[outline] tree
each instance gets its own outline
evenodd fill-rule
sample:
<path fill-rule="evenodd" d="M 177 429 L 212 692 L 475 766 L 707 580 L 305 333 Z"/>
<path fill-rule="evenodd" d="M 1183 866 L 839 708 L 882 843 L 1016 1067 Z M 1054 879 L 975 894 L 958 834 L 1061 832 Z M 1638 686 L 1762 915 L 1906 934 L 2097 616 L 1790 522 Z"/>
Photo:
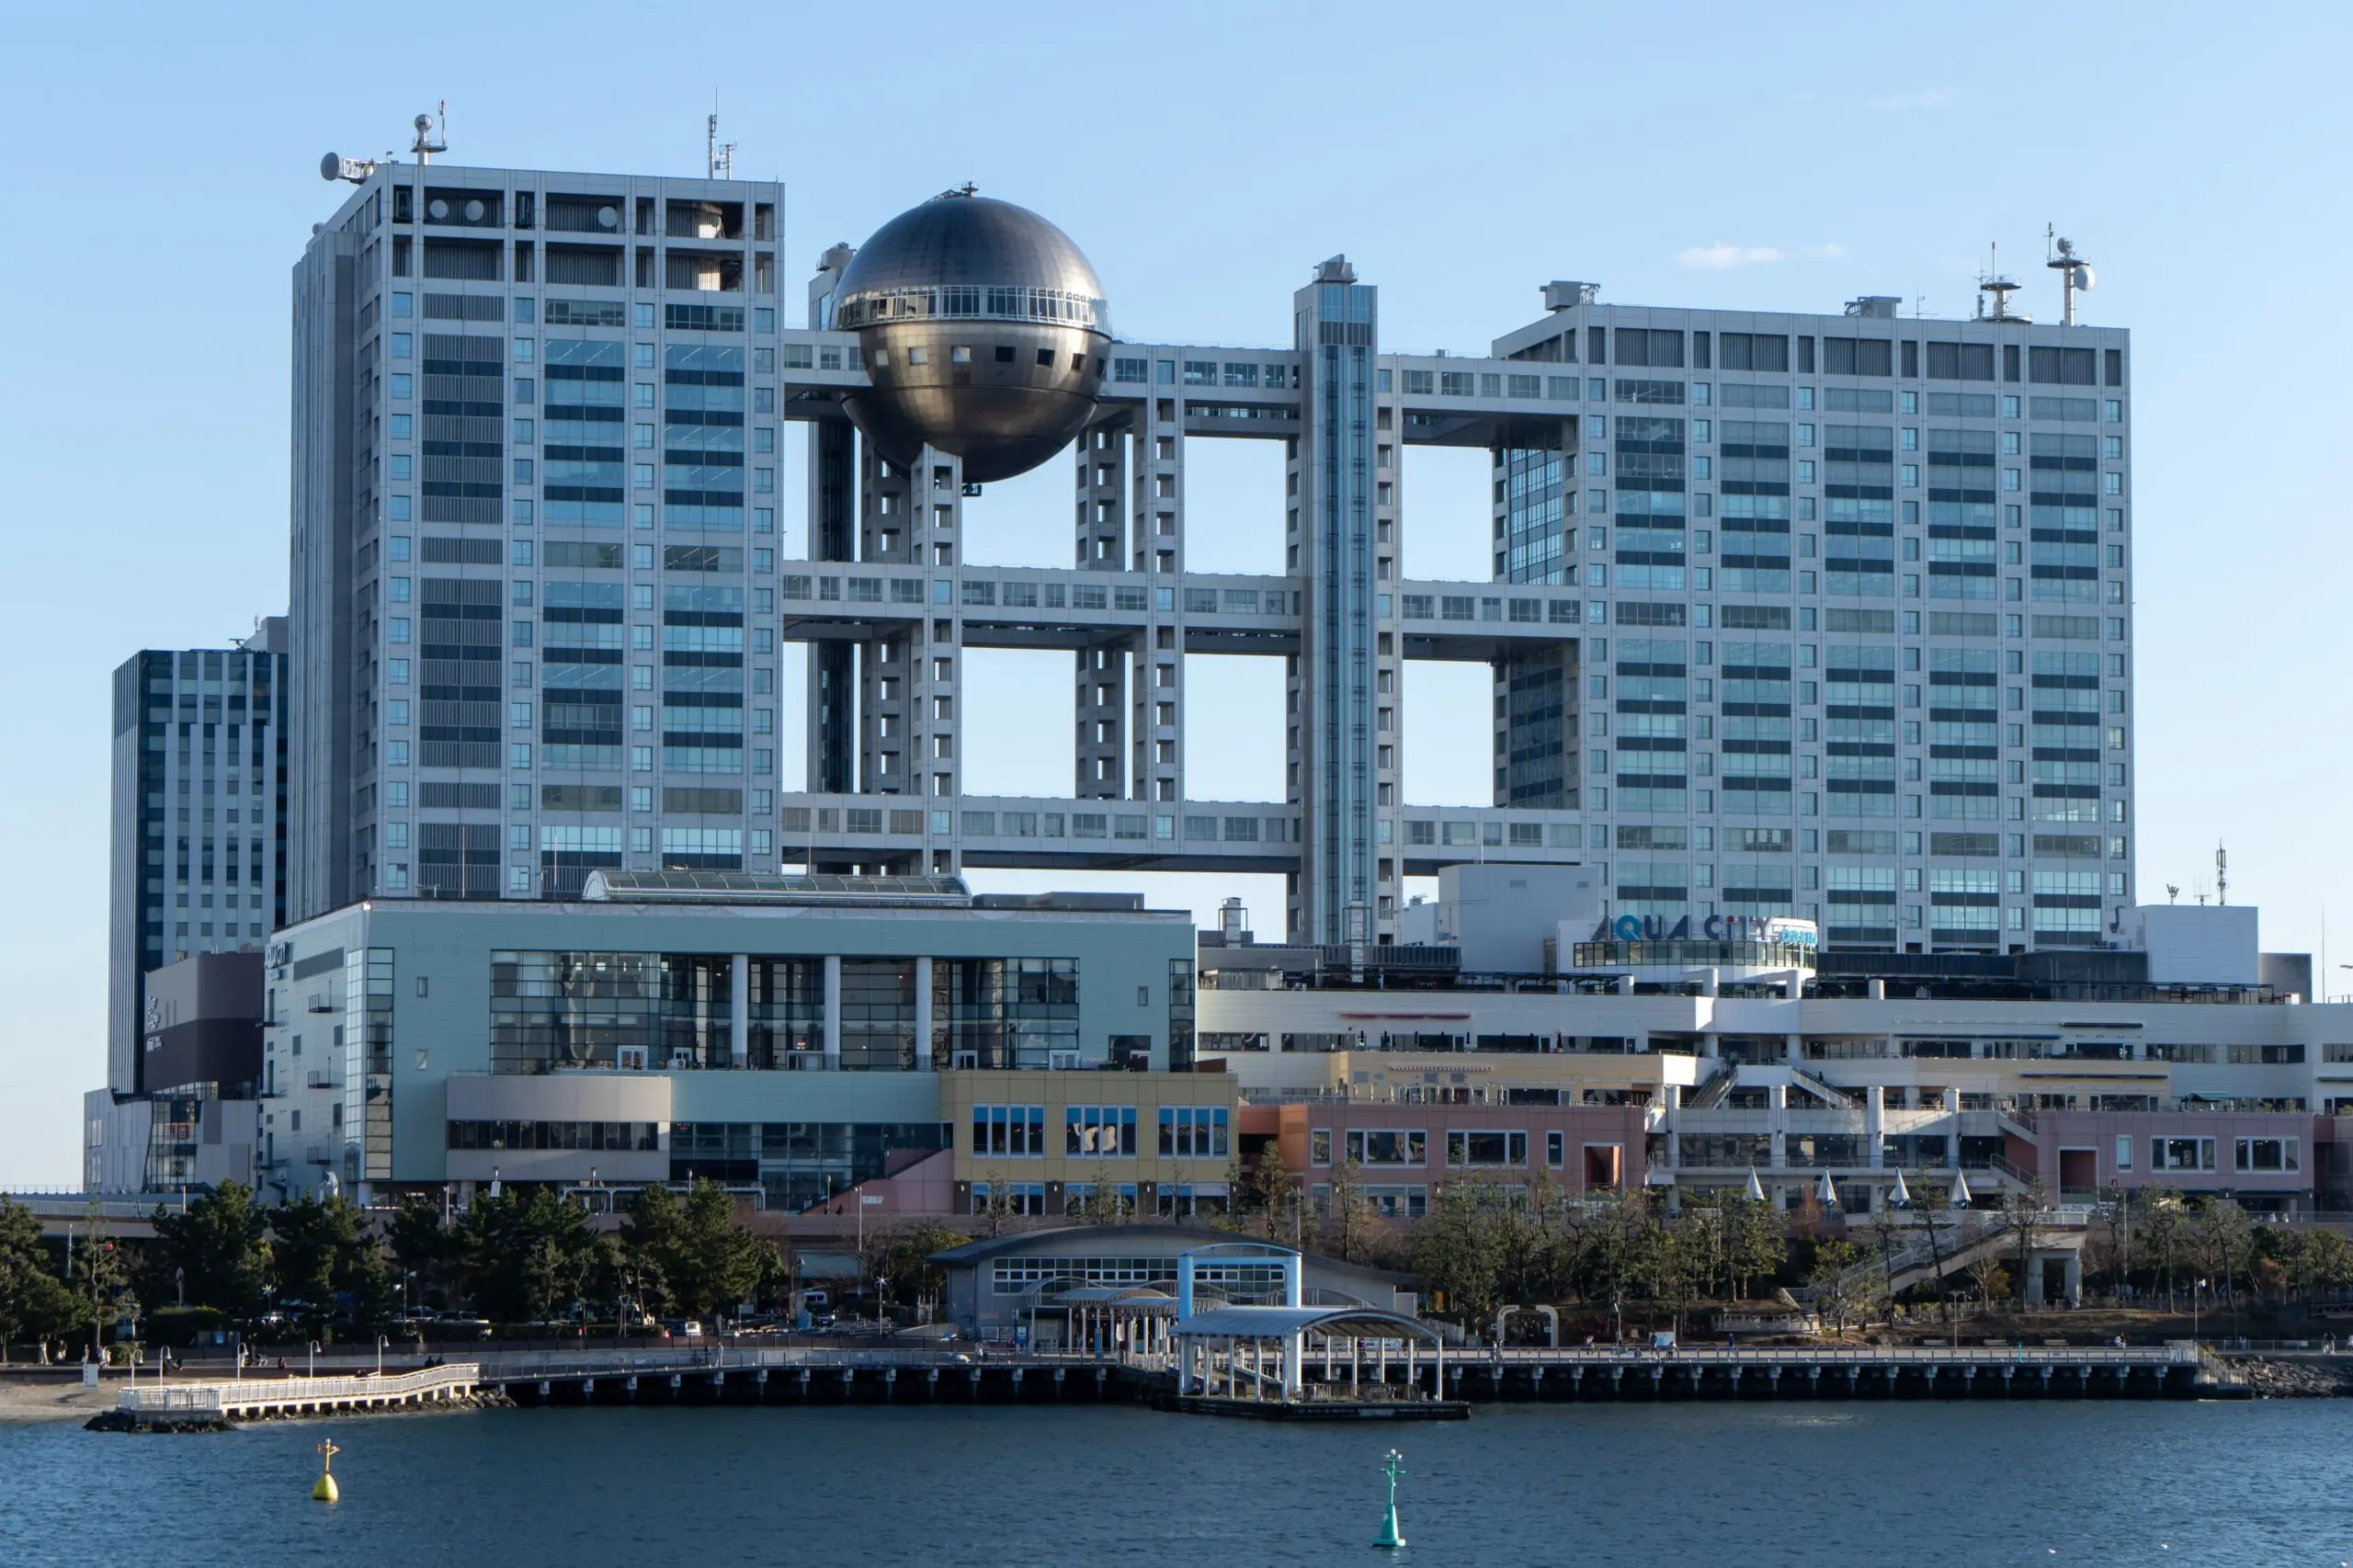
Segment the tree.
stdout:
<path fill-rule="evenodd" d="M 1135 1217 L 1135 1200 L 1121 1192 L 1117 1177 L 1118 1173 L 1108 1162 L 1097 1166 L 1092 1182 L 1075 1208 L 1070 1210 L 1070 1217 L 1083 1225 L 1112 1225 L 1131 1222 Z"/>
<path fill-rule="evenodd" d="M 2048 1207 L 2046 1189 L 2039 1178 L 2023 1190 L 2010 1189 L 2004 1191 L 1999 1204 L 2003 1223 L 2013 1233 L 2017 1267 L 2012 1279 L 2022 1303 L 2028 1289 L 2033 1254 L 2041 1234 L 2041 1218 Z"/>
<path fill-rule="evenodd" d="M 1503 1258 L 1499 1221 L 1503 1195 L 1489 1183 L 1460 1179 L 1444 1185 L 1430 1204 L 1427 1216 L 1415 1230 L 1412 1255 L 1415 1271 L 1430 1292 L 1442 1292 L 1449 1305 L 1469 1325 L 1476 1325 L 1491 1316 L 1498 1303 Z"/>
<path fill-rule="evenodd" d="M 442 1203 L 428 1195 L 413 1193 L 402 1197 L 385 1231 L 392 1267 L 415 1280 L 411 1290 L 419 1300 L 409 1303 L 413 1311 L 426 1298 L 438 1295 L 446 1307 L 452 1284 L 449 1268 L 454 1260 L 454 1239 L 444 1221 Z"/>
<path fill-rule="evenodd" d="M 2113 1294 L 2121 1301 L 2130 1275 L 2131 1197 L 2119 1179 L 2112 1176 L 2101 1190 L 2097 1212 L 2103 1233 L 2103 1253 Z"/>
<path fill-rule="evenodd" d="M 70 1334 L 81 1322 L 81 1303 L 71 1290 L 51 1271 L 48 1250 L 37 1218 L 25 1207 L 0 1196 L 0 1363 L 6 1363 L 12 1340 L 30 1335 L 45 1343 L 51 1336 Z"/>
<path fill-rule="evenodd" d="M 1521 1200 L 1506 1205 L 1497 1218 L 1502 1300 L 1517 1302 L 1558 1301 L 1572 1287 L 1575 1252 L 1570 1219 L 1575 1208 L 1556 1180 L 1541 1166 L 1531 1173 Z"/>
<path fill-rule="evenodd" d="M 251 1188 L 231 1180 L 188 1202 L 184 1210 L 175 1212 L 159 1205 L 153 1217 L 154 1242 L 148 1254 L 151 1295 L 176 1279 L 189 1303 L 212 1306 L 233 1319 L 249 1320 L 258 1313 L 268 1278 L 269 1254 L 264 1240 L 269 1224 Z"/>
<path fill-rule="evenodd" d="M 119 1317 L 119 1300 L 131 1282 L 130 1259 L 113 1240 L 100 1233 L 90 1235 L 82 1245 L 71 1251 L 68 1287 L 75 1300 L 74 1327 L 85 1322 L 91 1330 L 91 1358 L 101 1358 L 104 1330 Z"/>
<path fill-rule="evenodd" d="M 2243 1208 L 2230 1199 L 2218 1198 L 2208 1200 L 2199 1213 L 2191 1235 L 2191 1247 L 2199 1267 L 2222 1294 L 2226 1304 L 2236 1305 L 2236 1282 L 2248 1269 L 2254 1255 L 2250 1223 Z"/>
<path fill-rule="evenodd" d="M 1782 1219 L 1770 1202 L 1742 1197 L 1732 1199 L 1728 1212 L 1728 1263 L 1738 1297 L 1747 1299 L 1753 1294 L 1751 1287 L 1760 1277 L 1768 1279 L 1778 1275 L 1788 1260 L 1788 1245 Z"/>
<path fill-rule="evenodd" d="M 391 1278 L 365 1211 L 338 1193 L 321 1199 L 308 1197 L 267 1212 L 271 1257 L 280 1299 L 302 1301 L 312 1320 L 324 1319 L 335 1306 L 347 1306 L 356 1325 L 371 1333 L 392 1318 L 394 1304 Z"/>
<path fill-rule="evenodd" d="M 1377 1216 L 1363 1188 L 1361 1163 L 1352 1158 L 1334 1168 L 1327 1229 L 1333 1235 L 1336 1251 L 1348 1263 L 1367 1262 L 1371 1250 L 1372 1233 Z"/>
<path fill-rule="evenodd" d="M 1849 1320 L 1859 1316 L 1869 1296 L 1862 1271 L 1863 1253 L 1858 1244 L 1841 1239 L 1817 1243 L 1810 1280 L 1815 1290 L 1814 1300 L 1818 1314 L 1831 1323 L 1836 1333 L 1843 1338 Z"/>
<path fill-rule="evenodd" d="M 762 1241 L 734 1217 L 733 1200 L 720 1183 L 697 1177 L 682 1203 L 665 1185 L 654 1184 L 644 1187 L 631 1204 L 622 1232 L 622 1245 L 631 1256 L 650 1264 L 659 1274 L 665 1295 L 678 1312 L 701 1319 L 731 1312 L 752 1294 L 763 1275 Z"/>
<path fill-rule="evenodd" d="M 2353 1282 L 2353 1244 L 2337 1232 L 2324 1230 L 2300 1230 L 2280 1233 L 2290 1239 L 2283 1262 L 2287 1286 L 2303 1293 L 2339 1290 Z"/>
<path fill-rule="evenodd" d="M 1583 1229 L 1576 1267 L 1580 1293 L 1586 1301 L 1609 1303 L 1615 1336 L 1622 1340 L 1624 1334 L 1623 1306 L 1629 1293 L 1642 1282 L 1643 1257 L 1651 1243 L 1650 1201 L 1639 1191 L 1632 1194 L 1612 1193 L 1589 1208 Z"/>
<path fill-rule="evenodd" d="M 598 1289 L 610 1270 L 610 1249 L 593 1233 L 585 1207 L 544 1187 L 517 1187 L 498 1197 L 480 1196 L 469 1206 L 456 1230 L 457 1271 L 477 1310 L 495 1321 L 509 1323 L 546 1322 L 584 1299 L 603 1299 L 611 1292 Z"/>
<path fill-rule="evenodd" d="M 2180 1244 L 2186 1218 L 2180 1192 L 2169 1187 L 2143 1187 L 2137 1196 L 2142 1207 L 2142 1229 L 2145 1246 L 2157 1253 L 2168 1314 L 2175 1310 L 2176 1256 Z"/>
<path fill-rule="evenodd" d="M 1283 1164 L 1277 1143 L 1269 1141 L 1248 1167 L 1243 1187 L 1245 1214 L 1253 1233 L 1270 1242 L 1297 1242 L 1303 1221 L 1303 1200 L 1299 1181 Z"/>
<path fill-rule="evenodd" d="M 874 1233 L 880 1242 L 869 1271 L 882 1289 L 882 1300 L 900 1304 L 938 1300 L 945 1292 L 945 1272 L 930 1260 L 934 1255 L 968 1242 L 972 1238 L 932 1219 Z"/>
<path fill-rule="evenodd" d="M 993 1238 L 1011 1228 L 1016 1210 L 1008 1187 L 1008 1177 L 1003 1167 L 995 1165 L 983 1174 L 986 1193 L 974 1215 L 981 1220 L 983 1234 Z"/>
<path fill-rule="evenodd" d="M 1963 1272 L 1978 1291 L 1982 1310 L 1990 1312 L 1995 1296 L 2007 1296 L 2010 1286 L 2008 1272 L 1997 1256 L 1989 1251 L 1981 1254 L 1964 1267 Z"/>

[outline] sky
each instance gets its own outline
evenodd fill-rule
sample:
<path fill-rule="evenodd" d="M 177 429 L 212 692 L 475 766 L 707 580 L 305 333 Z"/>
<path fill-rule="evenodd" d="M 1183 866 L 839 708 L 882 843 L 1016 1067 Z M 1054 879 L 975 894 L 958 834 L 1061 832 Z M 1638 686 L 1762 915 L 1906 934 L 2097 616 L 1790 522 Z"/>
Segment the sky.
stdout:
<path fill-rule="evenodd" d="M 884 25 L 838 7 L 783 5 L 702 16 L 579 0 L 561 11 L 486 4 L 392 28 L 306 6 L 43 6 L 13 13 L 0 85 L 0 1187 L 69 1188 L 79 1180 L 79 1095 L 104 1081 L 110 670 L 139 648 L 224 645 L 286 606 L 290 268 L 347 189 L 320 181 L 319 154 L 405 148 L 414 114 L 447 100 L 452 161 L 494 166 L 699 175 L 714 101 L 740 176 L 786 181 L 785 303 L 791 322 L 818 254 L 966 179 L 1055 219 L 1094 261 L 1124 337 L 1283 345 L 1290 293 L 1336 251 L 1379 289 L 1384 347 L 1471 353 L 1538 315 L 1545 279 L 1598 280 L 1605 301 L 1729 309 L 1829 310 L 1867 292 L 1945 318 L 1966 315 L 1993 244 L 2038 317 L 2057 313 L 2043 235 L 2054 222 L 2098 268 L 2082 319 L 2134 331 L 2138 867 L 2144 898 L 2211 890 L 2214 849 L 2228 845 L 2231 901 L 2261 905 L 2267 949 L 2320 951 L 2332 901 L 2353 960 L 2353 884 L 2339 802 L 2348 754 L 2336 684 L 2348 543 L 2325 465 L 2348 436 L 2348 332 L 2332 273 L 2352 249 L 2346 6 L 2268 4 L 2235 26 L 2191 6 L 2078 4 L 1989 21 L 1982 10 L 1876 5 L 1024 5 L 1016 10 L 899 2 Z M 968 670 L 972 790 L 1066 793 L 1071 772 L 1066 659 L 976 652 Z M 1191 795 L 1280 799 L 1279 665 L 1198 658 L 1189 672 Z M 1267 569 L 1279 555 L 1279 467 L 1255 442 L 1202 443 L 1188 452 L 1189 563 L 1198 571 Z M 1482 802 L 1487 767 L 1483 672 L 1420 666 L 1406 682 L 1407 797 L 1416 803 Z M 1413 452 L 1405 479 L 1406 574 L 1478 576 L 1486 514 L 1479 458 Z M 972 505 L 967 558 L 979 565 L 1063 562 L 1066 479 L 1052 465 Z M 1281 927 L 1277 878 L 1116 879 L 1173 907 L 1245 897 L 1261 931 Z M 1073 874 L 977 873 L 983 886 L 1090 885 Z"/>

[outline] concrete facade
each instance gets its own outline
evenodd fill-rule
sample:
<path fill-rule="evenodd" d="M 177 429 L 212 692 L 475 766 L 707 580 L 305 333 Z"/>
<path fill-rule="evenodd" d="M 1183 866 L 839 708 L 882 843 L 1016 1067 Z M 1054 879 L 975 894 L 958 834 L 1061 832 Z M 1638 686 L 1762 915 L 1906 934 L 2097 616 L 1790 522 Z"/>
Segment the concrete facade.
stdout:
<path fill-rule="evenodd" d="M 1093 418 L 1072 447 L 1073 565 L 999 570 L 965 554 L 966 516 L 990 504 L 945 451 L 891 462 L 852 429 L 845 402 L 871 388 L 858 332 L 834 330 L 833 299 L 855 252 L 829 249 L 806 289 L 806 325 L 784 324 L 779 186 L 436 165 L 373 166 L 313 240 L 295 275 L 292 918 L 367 898 L 564 899 L 594 868 L 957 871 L 966 865 L 1281 872 L 1295 941 L 1393 939 L 1404 877 L 1498 858 L 1590 869 L 1611 915 L 1809 916 L 1841 948 L 1985 950 L 2097 945 L 2132 899 L 2129 342 L 2117 328 L 1905 318 L 1882 296 L 1823 313 L 1727 312 L 1605 303 L 1587 284 L 1547 284 L 1543 314 L 1467 356 L 1384 351 L 1375 288 L 1334 256 L 1290 298 L 1285 348 L 1112 342 Z M 1067 795 L 984 799 L 964 777 L 963 649 L 1055 649 L 1070 653 L 1077 763 Z M 1282 658 L 1288 687 L 1282 800 L 1198 800 L 1183 776 L 1187 653 Z M 1285 569 L 1272 575 L 1198 572 L 1186 560 L 1186 450 L 1199 438 L 1281 443 Z M 1485 665 L 1495 700 L 1491 805 L 1421 808 L 1402 796 L 1406 660 Z M 1415 455 L 1438 447 L 1488 455 L 1493 549 L 1427 582 L 1402 572 Z M 808 776 L 785 791 L 773 743 L 779 638 L 810 644 Z M 809 460 L 807 560 L 779 559 L 774 457 L 789 422 L 803 425 Z"/>
<path fill-rule="evenodd" d="M 1109 1085 L 1191 1060 L 1192 927 L 1183 913 L 1009 898 L 1010 906 L 904 907 L 851 890 L 839 898 L 784 906 L 718 902 L 529 903 L 369 901 L 286 929 L 269 951 L 263 1165 L 285 1193 L 503 1179 L 618 1182 L 709 1176 L 738 1187 L 769 1187 L 778 1206 L 804 1206 L 892 1167 L 896 1155 L 949 1148 L 942 1081 L 964 1063 L 1021 1065 L 1039 1083 L 1064 1065 Z"/>

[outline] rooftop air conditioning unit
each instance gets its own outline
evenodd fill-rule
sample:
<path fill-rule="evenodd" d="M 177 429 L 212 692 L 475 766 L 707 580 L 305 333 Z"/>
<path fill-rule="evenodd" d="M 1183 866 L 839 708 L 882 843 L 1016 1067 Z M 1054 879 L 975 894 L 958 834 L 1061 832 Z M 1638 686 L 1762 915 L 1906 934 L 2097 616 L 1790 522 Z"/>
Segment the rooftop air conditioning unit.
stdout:
<path fill-rule="evenodd" d="M 1052 1071 L 1075 1071 L 1081 1068 L 1081 1053 L 1076 1051 L 1056 1051 L 1050 1053 L 1050 1066 Z"/>
<path fill-rule="evenodd" d="M 977 1070 L 979 1065 L 977 1050 L 960 1050 L 951 1052 L 951 1067 L 958 1070 Z"/>

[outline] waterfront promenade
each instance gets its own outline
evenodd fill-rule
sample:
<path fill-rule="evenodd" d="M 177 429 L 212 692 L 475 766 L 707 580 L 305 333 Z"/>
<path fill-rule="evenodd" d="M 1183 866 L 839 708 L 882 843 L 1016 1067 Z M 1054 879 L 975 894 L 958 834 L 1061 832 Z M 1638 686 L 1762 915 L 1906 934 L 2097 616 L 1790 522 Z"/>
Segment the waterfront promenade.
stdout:
<path fill-rule="evenodd" d="M 103 1424 L 123 1429 L 231 1425 L 253 1420 L 460 1407 L 481 1400 L 545 1407 L 631 1404 L 718 1405 L 1035 1404 L 1165 1402 L 1176 1382 L 1167 1358 L 979 1347 L 705 1347 L 485 1352 L 473 1360 L 394 1372 L 190 1379 L 120 1388 Z M 2252 1392 L 2236 1369 L 2195 1344 L 2154 1346 L 1814 1346 L 1649 1349 L 1610 1346 L 1458 1350 L 1438 1362 L 1399 1343 L 1351 1361 L 1310 1351 L 1303 1360 L 1301 1403 L 1448 1401 L 1471 1404 L 1788 1400 L 2025 1400 L 2249 1398 Z M 1229 1386 L 1259 1384 L 1256 1368 L 1245 1361 L 1229 1366 Z"/>
<path fill-rule="evenodd" d="M 1663 1350 L 1602 1346 L 1454 1351 L 1444 1358 L 1443 1386 L 1436 1358 L 1400 1344 L 1355 1364 L 1309 1349 L 1302 1368 L 1311 1398 L 1349 1397 L 1357 1391 L 1395 1398 L 1444 1398 L 1485 1403 L 1705 1399 L 2240 1397 L 2244 1392 L 2217 1360 L 2187 1343 L 2155 1346 L 1688 1347 Z M 483 1356 L 479 1380 L 526 1404 L 625 1403 L 1044 1403 L 1146 1398 L 1174 1373 L 1166 1358 L 971 1348 L 822 1348 L 798 1347 L 563 1352 Z"/>

